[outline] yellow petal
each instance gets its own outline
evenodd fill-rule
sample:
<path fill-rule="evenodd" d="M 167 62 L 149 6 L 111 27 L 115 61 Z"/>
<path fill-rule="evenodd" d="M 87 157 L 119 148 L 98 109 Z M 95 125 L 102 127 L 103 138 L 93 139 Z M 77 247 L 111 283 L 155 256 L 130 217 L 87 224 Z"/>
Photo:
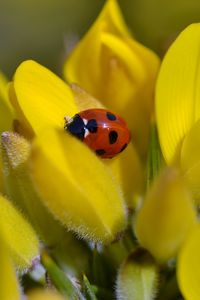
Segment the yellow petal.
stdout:
<path fill-rule="evenodd" d="M 116 61 L 117 61 L 121 62 L 122 66 L 134 66 L 134 69 L 128 68 L 127 69 L 128 75 L 132 77 L 131 79 L 137 83 L 135 84 L 140 84 L 140 83 L 144 78 L 146 74 L 145 73 L 145 69 L 137 52 L 135 53 L 131 47 L 129 47 L 128 39 L 126 40 L 119 38 L 121 37 L 116 37 L 115 35 L 106 32 L 101 34 L 101 40 L 102 44 L 112 52 L 113 57 L 115 57 Z"/>
<path fill-rule="evenodd" d="M 5 240 L 6 236 L 2 236 L 2 234 L 1 233 L 0 242 L 0 267 L 1 265 L 0 272 L 0 299 L 5 300 L 21 300 L 20 293 L 16 275 L 10 258 L 8 252 L 5 242 Z"/>
<path fill-rule="evenodd" d="M 73 116 L 77 111 L 77 110 L 72 93 L 69 87 L 60 79 L 50 71 L 34 61 L 25 61 L 17 68 L 14 78 L 14 88 L 16 95 L 17 104 L 14 103 L 16 109 L 18 113 L 18 117 L 21 122 L 27 121 L 37 135 L 43 129 L 51 127 L 58 127 L 63 128 L 64 124 L 64 116 Z"/>
<path fill-rule="evenodd" d="M 126 223 L 126 214 L 123 199 L 120 191 L 113 179 L 108 169 L 100 159 L 86 146 L 82 142 L 62 131 L 49 131 L 44 134 L 39 136 L 35 141 L 33 148 L 32 163 L 33 175 L 44 201 L 51 211 L 70 229 L 74 230 L 82 237 L 104 242 L 112 241 L 120 231 L 124 230 Z"/>
<path fill-rule="evenodd" d="M 153 93 L 155 81 L 159 65 L 159 58 L 151 51 L 132 39 L 130 34 L 125 26 L 117 1 L 111 0 L 106 2 L 105 6 L 96 21 L 69 57 L 64 66 L 64 72 L 66 79 L 70 82 L 75 82 L 85 89 L 110 109 L 122 115 L 127 121 L 132 131 L 135 145 L 142 155 L 146 154 L 148 140 L 150 116 L 153 109 Z"/>
<path fill-rule="evenodd" d="M 7 94 L 6 87 L 8 83 L 8 80 L 7 79 L 1 71 L 0 74 L 0 94 L 2 99 L 3 97 L 4 102 L 7 102 L 7 105 L 10 105 L 8 99 Z"/>
<path fill-rule="evenodd" d="M 185 300 L 199 300 L 200 290 L 199 280 L 200 276 L 200 271 L 199 267 L 200 263 L 200 225 L 198 225 L 191 233 L 181 249 L 178 256 L 177 267 L 177 271 L 178 283 Z"/>
<path fill-rule="evenodd" d="M 129 36 L 130 33 L 122 15 L 120 8 L 118 4 L 117 0 L 107 0 L 104 7 L 103 8 L 101 13 L 100 14 L 99 18 L 102 22 L 102 26 L 104 26 L 104 30 L 109 32 L 113 32 L 115 34 L 119 36 Z M 103 22 L 106 21 L 105 23 Z"/>
<path fill-rule="evenodd" d="M 90 92 L 96 89 L 96 84 L 97 86 L 100 73 L 98 67 L 99 63 L 101 42 L 100 37 L 102 30 L 108 32 L 121 36 L 128 36 L 129 34 L 116 0 L 110 0 L 106 2 L 106 3 L 100 15 L 92 27 L 86 35 L 79 44 L 71 56 L 69 61 L 66 62 L 64 69 L 65 76 L 69 79 L 70 82 L 75 82 L 79 84 L 83 87 Z M 93 80 L 90 82 L 91 78 Z M 96 94 L 92 93 L 94 96 Z M 94 85 L 93 83 L 97 83 Z"/>
<path fill-rule="evenodd" d="M 61 295 L 60 295 L 54 291 L 53 290 L 49 290 L 35 289 L 37 290 L 33 290 L 30 292 L 28 294 L 27 300 L 67 300 L 66 296 L 64 299 Z"/>
<path fill-rule="evenodd" d="M 10 130 L 12 128 L 13 116 L 13 111 L 11 106 L 9 102 L 8 95 L 8 91 L 7 87 L 8 83 L 7 81 L 1 72 L 0 73 L 0 117 L 1 115 L 0 122 L 0 133 L 6 130 Z"/>
<path fill-rule="evenodd" d="M 200 81 L 199 63 L 200 51 L 199 45 L 200 41 L 200 24 L 192 24 L 183 31 L 172 45 L 166 55 L 163 61 L 158 78 L 156 90 L 156 112 L 159 136 L 163 154 L 167 162 L 170 163 L 180 155 L 180 149 L 183 138 L 187 134 L 191 127 L 200 117 L 200 106 L 199 101 L 200 93 L 199 89 Z"/>
<path fill-rule="evenodd" d="M 199 157 L 200 149 L 200 120 L 194 124 L 194 125 L 184 139 L 181 150 L 180 164 L 187 182 L 191 191 L 193 195 L 193 198 L 197 200 L 199 203 L 200 199 L 200 155 Z"/>
<path fill-rule="evenodd" d="M 79 86 L 76 84 L 74 83 L 70 85 L 70 86 L 74 95 L 74 98 L 77 105 L 79 111 L 81 111 L 92 108 L 105 108 L 102 103 L 93 97 L 89 94 L 83 89 Z"/>
<path fill-rule="evenodd" d="M 14 83 L 10 81 L 9 86 L 9 98 L 15 112 L 15 118 L 13 122 L 13 130 L 28 138 L 29 139 L 31 139 L 35 136 L 34 131 L 31 125 L 25 117 L 21 108 L 18 102 L 14 87 Z"/>
<path fill-rule="evenodd" d="M 130 300 L 135 299 L 140 300 L 145 299 L 147 300 L 154 299 L 154 295 L 156 294 L 156 289 L 158 278 L 158 268 L 152 256 L 143 249 L 137 249 L 131 253 L 121 266 L 119 270 L 117 281 L 117 287 L 116 291 L 117 295 L 117 299 L 123 299 Z"/>
<path fill-rule="evenodd" d="M 128 207 L 135 208 L 137 204 L 137 198 L 142 192 L 144 185 L 144 176 L 141 163 L 139 159 L 138 155 L 132 143 L 130 143 L 124 152 L 120 153 L 120 155 L 110 160 L 106 160 L 105 163 L 110 167 L 112 172 L 114 176 L 118 181 L 122 189 Z"/>
<path fill-rule="evenodd" d="M 181 245 L 196 223 L 196 212 L 183 180 L 178 171 L 173 168 L 165 169 L 157 180 L 149 192 L 143 204 L 136 217 L 136 222 L 135 226 L 136 234 L 142 246 L 148 249 L 157 260 L 162 262 L 176 255 Z"/>
<path fill-rule="evenodd" d="M 0 227 L 2 228 L 2 232 L 6 239 L 6 243 L 16 266 L 19 270 L 23 270 L 31 266 L 33 261 L 39 254 L 39 245 L 38 240 L 32 228 L 29 224 L 7 199 L 0 195 Z"/>

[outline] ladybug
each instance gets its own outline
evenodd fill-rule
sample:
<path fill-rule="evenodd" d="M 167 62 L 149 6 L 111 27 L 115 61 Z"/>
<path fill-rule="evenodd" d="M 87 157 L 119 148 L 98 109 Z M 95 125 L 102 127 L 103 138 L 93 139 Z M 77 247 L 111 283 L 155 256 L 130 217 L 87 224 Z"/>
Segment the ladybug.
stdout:
<path fill-rule="evenodd" d="M 119 116 L 105 109 L 87 109 L 76 114 L 73 118 L 65 117 L 65 124 L 64 129 L 81 140 L 86 144 L 102 158 L 111 158 L 124 150 L 130 141 L 130 132 L 124 120 Z"/>

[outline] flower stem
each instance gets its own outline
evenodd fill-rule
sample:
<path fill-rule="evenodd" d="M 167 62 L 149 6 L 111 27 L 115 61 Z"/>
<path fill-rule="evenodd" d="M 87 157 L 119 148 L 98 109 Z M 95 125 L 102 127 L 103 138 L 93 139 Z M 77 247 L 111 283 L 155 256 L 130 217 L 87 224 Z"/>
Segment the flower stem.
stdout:
<path fill-rule="evenodd" d="M 157 177 L 160 171 L 161 165 L 161 154 L 159 142 L 158 138 L 157 129 L 155 124 L 153 124 L 151 128 L 150 141 L 149 152 L 148 156 L 147 175 L 147 191 L 155 177 Z"/>

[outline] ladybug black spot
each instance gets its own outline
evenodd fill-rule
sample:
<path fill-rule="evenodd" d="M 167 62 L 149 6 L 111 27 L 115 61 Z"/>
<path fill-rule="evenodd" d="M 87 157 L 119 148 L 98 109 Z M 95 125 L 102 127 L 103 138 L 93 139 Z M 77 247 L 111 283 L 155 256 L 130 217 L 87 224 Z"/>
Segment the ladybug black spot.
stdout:
<path fill-rule="evenodd" d="M 109 134 L 109 142 L 110 144 L 114 144 L 117 140 L 118 136 L 118 133 L 117 132 L 113 130 L 114 131 L 110 131 Z"/>
<path fill-rule="evenodd" d="M 90 119 L 87 124 L 86 127 L 89 131 L 91 133 L 96 133 L 98 128 L 97 123 L 98 122 L 94 119 Z"/>
<path fill-rule="evenodd" d="M 106 153 L 107 152 L 103 149 L 99 149 L 95 150 L 96 154 L 101 156 L 102 155 Z"/>
<path fill-rule="evenodd" d="M 112 113 L 111 112 L 107 112 L 106 115 L 108 119 L 108 120 L 113 121 L 117 120 L 116 119 L 116 116 Z"/>
<path fill-rule="evenodd" d="M 125 143 L 121 149 L 119 153 L 121 152 L 127 147 L 127 143 Z"/>

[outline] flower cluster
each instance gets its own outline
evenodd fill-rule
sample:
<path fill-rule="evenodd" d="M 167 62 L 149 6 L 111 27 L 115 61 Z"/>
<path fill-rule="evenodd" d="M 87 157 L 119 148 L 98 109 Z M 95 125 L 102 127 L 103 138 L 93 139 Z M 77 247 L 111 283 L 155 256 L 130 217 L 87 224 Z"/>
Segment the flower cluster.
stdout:
<path fill-rule="evenodd" d="M 199 56 L 200 24 L 194 24 L 185 29 L 170 47 L 162 62 L 156 54 L 136 41 L 127 28 L 116 0 L 107 0 L 98 18 L 66 60 L 63 67 L 64 81 L 37 62 L 30 60 L 22 62 L 16 70 L 11 83 L 0 73 L 0 131 L 1 135 L 0 160 L 0 256 L 2 275 L 0 279 L 0 300 L 17 300 L 26 295 L 28 300 L 97 299 L 178 299 L 197 300 L 200 294 L 198 262 L 200 258 L 199 250 L 200 228 L 198 217 L 198 206 L 200 199 L 200 160 L 199 149 L 200 111 L 198 86 L 199 82 Z M 125 119 L 131 132 L 132 139 L 126 150 L 110 160 L 101 158 L 85 144 L 64 129 L 65 120 L 84 110 L 102 108 L 120 115 Z"/>

